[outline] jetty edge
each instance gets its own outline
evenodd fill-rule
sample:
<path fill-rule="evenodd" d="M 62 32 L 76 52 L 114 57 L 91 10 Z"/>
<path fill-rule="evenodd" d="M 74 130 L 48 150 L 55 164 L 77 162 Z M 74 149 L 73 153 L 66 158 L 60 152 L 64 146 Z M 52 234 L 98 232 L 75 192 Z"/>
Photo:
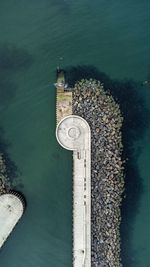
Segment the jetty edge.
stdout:
<path fill-rule="evenodd" d="M 26 207 L 26 201 L 22 193 L 12 190 L 11 189 L 11 184 L 7 175 L 7 167 L 5 163 L 4 155 L 0 152 L 0 248 L 2 247 L 13 230 L 16 225 L 19 221 L 23 215 Z"/>
<path fill-rule="evenodd" d="M 100 81 L 89 79 L 90 80 L 82 79 L 81 81 L 77 82 L 73 88 L 66 89 L 70 92 L 70 101 L 65 96 L 65 87 L 62 88 L 62 97 L 58 98 L 58 89 L 56 86 L 57 94 L 57 111 L 56 109 L 57 120 L 65 122 L 67 106 L 71 101 L 72 108 L 69 109 L 69 115 L 77 116 L 86 120 L 90 128 L 91 134 L 91 174 L 89 178 L 91 185 L 91 199 L 87 199 L 91 202 L 91 219 L 85 223 L 91 224 L 91 257 L 88 262 L 83 261 L 82 263 L 78 261 L 79 257 L 73 247 L 73 266 L 76 266 L 74 262 L 79 262 L 78 267 L 85 267 L 89 266 L 96 267 L 100 266 L 107 267 L 118 267 L 122 266 L 120 254 L 120 222 L 121 220 L 120 209 L 122 198 L 122 194 L 124 190 L 124 169 L 122 161 L 122 150 L 123 150 L 121 129 L 123 121 L 123 118 L 118 105 L 110 94 L 105 91 L 104 86 Z M 75 221 L 74 200 L 75 182 L 75 175 L 73 169 L 73 225 Z M 77 231 L 75 234 L 74 227 L 73 228 L 73 239 L 76 239 Z M 74 136 L 78 135 L 78 130 L 73 130 Z M 80 161 L 80 154 L 76 150 L 77 155 Z M 82 218 L 83 214 L 80 214 L 80 219 Z M 81 191 L 80 196 L 85 192 Z M 82 165 L 81 174 L 84 167 Z M 74 159 L 74 150 L 73 152 L 73 161 Z M 79 191 L 79 187 L 75 189 Z"/>

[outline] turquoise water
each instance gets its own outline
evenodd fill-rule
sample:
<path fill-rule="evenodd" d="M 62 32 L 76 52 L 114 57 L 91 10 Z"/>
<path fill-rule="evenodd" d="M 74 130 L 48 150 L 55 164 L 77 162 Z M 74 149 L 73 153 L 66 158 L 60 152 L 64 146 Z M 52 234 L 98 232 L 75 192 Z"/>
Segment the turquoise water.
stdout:
<path fill-rule="evenodd" d="M 141 1 L 105 0 L 97 0 L 91 1 L 87 0 L 77 1 L 61 0 L 25 1 L 8 0 L 0 2 L 0 125 L 4 131 L 5 139 L 10 143 L 9 152 L 11 158 L 17 166 L 19 177 L 14 182 L 18 190 L 23 192 L 27 200 L 27 209 L 23 219 L 0 252 L 0 267 L 33 267 L 37 266 L 44 267 L 70 267 L 72 263 L 72 228 L 71 214 L 72 196 L 72 175 L 71 154 L 59 147 L 55 139 L 55 90 L 53 86 L 55 79 L 55 69 L 59 61 L 59 57 L 63 57 L 63 66 L 92 65 L 115 79 L 131 78 L 136 81 L 150 79 L 150 36 L 149 32 L 150 24 L 149 10 L 150 4 L 148 0 Z M 124 263 L 128 259 L 128 266 L 148 267 L 150 250 L 148 239 L 150 220 L 148 205 L 150 198 L 149 162 L 150 152 L 150 131 L 147 124 L 142 133 L 132 148 L 139 151 L 132 158 L 137 169 L 141 189 L 137 190 L 137 205 L 131 223 L 130 244 L 131 252 L 125 248 L 123 253 Z M 150 101 L 150 85 L 137 88 L 138 95 L 144 96 L 145 102 L 144 107 L 149 107 Z M 134 186 L 127 196 L 128 200 L 134 189 Z M 130 90 L 126 88 L 126 92 L 130 99 Z"/>

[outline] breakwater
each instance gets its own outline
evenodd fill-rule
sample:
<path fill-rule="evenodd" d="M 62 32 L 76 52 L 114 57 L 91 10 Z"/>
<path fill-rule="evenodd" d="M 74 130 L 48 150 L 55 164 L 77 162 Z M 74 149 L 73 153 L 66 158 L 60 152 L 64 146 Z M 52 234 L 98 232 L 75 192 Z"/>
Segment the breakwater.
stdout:
<path fill-rule="evenodd" d="M 94 267 L 116 267 L 121 266 L 120 251 L 120 208 L 122 197 L 121 197 L 124 187 L 123 170 L 123 166 L 121 158 L 122 148 L 121 128 L 123 119 L 120 112 L 119 105 L 114 101 L 113 97 L 104 91 L 103 84 L 97 81 L 91 79 L 89 80 L 82 80 L 74 85 L 72 105 L 73 114 L 83 117 L 89 123 L 91 130 L 91 208 L 91 236 L 92 240 L 91 253 L 91 265 Z"/>

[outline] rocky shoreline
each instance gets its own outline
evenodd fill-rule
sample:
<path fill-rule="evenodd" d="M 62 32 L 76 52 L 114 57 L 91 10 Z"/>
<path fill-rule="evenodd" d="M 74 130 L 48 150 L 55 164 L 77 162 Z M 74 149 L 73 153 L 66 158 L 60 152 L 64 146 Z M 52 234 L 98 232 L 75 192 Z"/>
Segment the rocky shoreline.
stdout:
<path fill-rule="evenodd" d="M 9 191 L 10 189 L 10 184 L 9 179 L 7 175 L 7 171 L 5 161 L 4 156 L 0 151 L 0 195 Z"/>
<path fill-rule="evenodd" d="M 120 213 L 120 207 L 122 199 L 122 194 L 124 189 L 123 166 L 121 157 L 123 148 L 122 145 L 121 129 L 123 120 L 119 106 L 114 100 L 112 96 L 105 91 L 102 84 L 98 81 L 92 79 L 88 80 L 83 79 L 75 85 L 73 92 L 73 114 L 78 115 L 86 119 L 90 126 L 91 130 L 92 159 L 91 166 L 91 188 L 92 214 L 91 218 L 92 226 L 92 267 L 122 267 L 120 255 L 120 222 L 121 218 Z"/>

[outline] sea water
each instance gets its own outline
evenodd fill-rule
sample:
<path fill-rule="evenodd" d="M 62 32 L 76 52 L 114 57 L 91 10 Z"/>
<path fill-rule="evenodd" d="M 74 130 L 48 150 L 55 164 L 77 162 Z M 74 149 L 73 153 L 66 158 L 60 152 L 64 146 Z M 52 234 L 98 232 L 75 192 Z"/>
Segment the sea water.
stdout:
<path fill-rule="evenodd" d="M 86 0 L 75 1 L 71 0 L 26 0 L 6 0 L 0 2 L 0 124 L 5 140 L 9 143 L 8 151 L 11 158 L 17 166 L 17 177 L 13 182 L 15 187 L 25 195 L 27 202 L 27 208 L 24 216 L 0 252 L 0 267 L 7 267 L 72 267 L 72 155 L 57 144 L 55 137 L 55 89 L 53 85 L 55 81 L 55 67 L 60 64 L 64 67 L 83 65 L 91 65 L 104 72 L 112 78 L 117 80 L 126 79 L 132 79 L 136 82 L 150 79 L 150 71 L 149 67 L 150 57 L 149 51 L 150 47 L 150 19 L 149 15 L 150 1 L 96 0 L 92 1 Z M 137 171 L 137 176 L 130 175 L 130 181 L 126 176 L 126 185 L 128 189 L 124 198 L 124 208 L 126 212 L 122 211 L 123 219 L 121 234 L 122 234 L 122 254 L 124 266 L 148 267 L 150 251 L 148 235 L 149 236 L 150 215 L 149 211 L 150 193 L 149 165 L 150 149 L 150 131 L 148 127 L 148 117 L 147 122 L 141 134 L 132 144 L 132 163 Z M 144 98 L 144 108 L 149 108 L 150 100 L 150 89 L 149 84 L 137 88 L 137 94 Z M 134 191 L 136 195 L 136 205 L 133 213 L 129 212 L 132 205 L 131 200 Z M 126 87 L 126 92 L 130 99 L 130 91 Z"/>

